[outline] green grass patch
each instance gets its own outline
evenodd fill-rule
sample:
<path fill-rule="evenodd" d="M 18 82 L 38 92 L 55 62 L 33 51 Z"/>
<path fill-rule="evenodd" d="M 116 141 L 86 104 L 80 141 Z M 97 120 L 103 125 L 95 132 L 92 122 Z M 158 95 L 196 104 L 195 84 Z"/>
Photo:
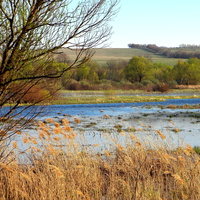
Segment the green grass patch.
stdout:
<path fill-rule="evenodd" d="M 184 99 L 199 98 L 199 96 L 190 95 L 186 96 L 154 96 L 148 95 L 150 96 L 137 95 L 133 96 L 125 94 L 126 95 L 119 95 L 119 93 L 108 95 L 110 94 L 105 94 L 101 93 L 102 95 L 97 96 L 93 95 L 87 96 L 79 96 L 77 95 L 73 96 L 61 97 L 52 101 L 48 102 L 51 104 L 88 104 L 107 103 L 125 103 L 144 102 L 153 102 L 164 101 L 168 99 Z M 75 93 L 78 94 L 78 92 Z"/>
<path fill-rule="evenodd" d="M 194 146 L 193 149 L 196 153 L 200 155 L 200 146 Z"/>

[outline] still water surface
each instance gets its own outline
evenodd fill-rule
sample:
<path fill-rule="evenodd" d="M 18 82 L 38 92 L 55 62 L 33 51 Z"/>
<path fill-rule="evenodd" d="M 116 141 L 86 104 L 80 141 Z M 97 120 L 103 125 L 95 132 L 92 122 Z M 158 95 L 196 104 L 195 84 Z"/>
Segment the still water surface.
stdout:
<path fill-rule="evenodd" d="M 176 105 L 184 105 L 186 104 L 191 105 L 200 104 L 200 99 L 173 99 L 175 100 L 170 100 L 159 102 L 154 102 L 126 103 L 119 103 L 99 104 L 87 104 L 67 105 L 54 105 L 46 106 L 43 108 L 43 112 L 44 113 L 39 116 L 40 119 L 47 117 L 54 118 L 55 116 L 70 115 L 75 116 L 79 115 L 88 117 L 91 116 L 101 116 L 103 111 L 104 112 L 105 112 L 109 115 L 113 115 L 113 116 L 133 113 L 139 110 L 140 113 L 147 112 L 154 113 L 152 112 L 157 112 L 157 109 L 158 110 L 156 106 L 161 105 L 159 106 Z M 150 109 L 146 109 L 145 106 L 149 105 L 153 107 Z M 137 108 L 135 109 L 132 108 Z M 170 110 L 169 108 L 168 111 Z"/>
<path fill-rule="evenodd" d="M 100 116 L 102 115 L 102 111 L 107 112 L 107 114 L 117 116 L 115 115 L 127 114 L 135 112 L 133 108 L 139 108 L 139 112 L 143 113 L 144 112 L 148 112 L 152 113 L 157 111 L 157 110 L 156 106 L 179 105 L 184 105 L 186 104 L 191 105 L 200 104 L 200 98 L 196 99 L 176 99 L 157 102 L 149 102 L 127 103 L 116 103 L 94 104 L 83 104 L 61 105 L 56 105 L 40 106 L 36 106 L 29 108 L 24 111 L 23 112 L 21 111 L 25 108 L 24 106 L 20 107 L 16 110 L 14 114 L 16 114 L 22 112 L 20 115 L 16 117 L 22 116 L 29 117 L 33 114 L 37 113 L 41 114 L 36 118 L 41 120 L 44 118 L 53 118 L 58 116 L 58 115 L 62 116 L 63 115 L 70 115 L 74 116 L 79 115 L 90 117 L 88 116 Z M 8 107 L 3 107 L 0 111 L 0 117 L 2 116 L 12 108 Z M 150 109 L 145 108 L 146 104 L 153 107 Z M 42 113 L 41 111 L 42 108 Z"/>

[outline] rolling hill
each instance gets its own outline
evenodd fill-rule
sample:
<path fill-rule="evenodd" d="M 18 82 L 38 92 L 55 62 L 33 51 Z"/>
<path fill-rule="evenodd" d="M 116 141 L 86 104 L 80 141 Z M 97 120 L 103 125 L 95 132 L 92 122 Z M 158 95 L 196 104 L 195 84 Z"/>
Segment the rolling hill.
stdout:
<path fill-rule="evenodd" d="M 125 48 L 105 48 L 101 49 L 94 49 L 95 53 L 95 54 L 92 59 L 100 64 L 103 64 L 107 62 L 108 61 L 117 59 L 117 60 L 121 59 L 125 60 L 129 60 L 134 56 L 142 56 L 150 58 L 153 62 L 162 63 L 173 65 L 176 64 L 179 59 L 173 58 L 168 58 L 164 56 L 154 53 L 144 49 Z M 72 59 L 75 57 L 75 52 L 71 51 L 67 49 L 63 48 L 62 51 L 65 53 Z"/>

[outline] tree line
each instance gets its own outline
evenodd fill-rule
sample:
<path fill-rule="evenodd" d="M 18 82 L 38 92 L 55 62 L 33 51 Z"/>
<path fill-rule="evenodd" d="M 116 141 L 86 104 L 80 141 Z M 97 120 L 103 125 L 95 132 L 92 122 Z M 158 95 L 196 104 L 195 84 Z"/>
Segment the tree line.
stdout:
<path fill-rule="evenodd" d="M 169 58 L 177 58 L 188 59 L 194 57 L 200 58 L 200 47 L 196 45 L 185 45 L 183 44 L 178 48 L 158 47 L 157 45 L 153 44 L 135 44 L 131 43 L 133 44 L 128 44 L 128 47 L 131 48 L 135 48 L 144 49 L 152 52 L 158 54 L 163 55 Z"/>
<path fill-rule="evenodd" d="M 56 83 L 65 89 L 72 90 L 85 90 L 118 89 L 137 89 L 158 90 L 160 87 L 160 85 L 165 85 L 166 89 L 178 85 L 195 85 L 200 84 L 200 59 L 196 58 L 191 58 L 186 61 L 179 60 L 174 66 L 168 64 L 158 63 L 153 63 L 150 59 L 145 57 L 133 56 L 129 61 L 121 60 L 111 60 L 104 64 L 99 64 L 91 60 L 86 63 L 78 68 L 76 68 L 65 73 L 63 77 Z M 59 68 L 63 65 L 68 63 L 70 59 L 66 57 L 66 62 L 59 63 L 60 58 L 56 57 L 52 65 L 52 69 Z"/>

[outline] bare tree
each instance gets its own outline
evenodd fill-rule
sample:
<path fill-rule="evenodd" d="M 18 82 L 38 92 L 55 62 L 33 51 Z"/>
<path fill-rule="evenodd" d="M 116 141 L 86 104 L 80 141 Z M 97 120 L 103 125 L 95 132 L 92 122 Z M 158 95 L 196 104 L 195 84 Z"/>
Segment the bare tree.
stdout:
<path fill-rule="evenodd" d="M 82 0 L 78 1 L 56 0 L 0 0 L 0 110 L 0 146 L 3 141 L 9 138 L 18 131 L 16 128 L 17 120 L 13 123 L 5 123 L 9 120 L 22 113 L 41 100 L 41 98 L 31 102 L 28 106 L 18 108 L 24 96 L 38 88 L 38 85 L 42 86 L 45 79 L 55 79 L 60 77 L 67 71 L 73 68 L 81 65 L 92 57 L 94 53 L 91 48 L 103 45 L 110 37 L 112 30 L 109 24 L 117 12 L 117 5 L 119 0 Z M 57 51 L 63 47 L 76 52 L 76 56 L 74 60 L 58 69 L 53 69 L 49 70 L 49 64 L 54 54 L 59 52 Z M 11 106 L 6 108 L 3 106 L 11 104 Z"/>

